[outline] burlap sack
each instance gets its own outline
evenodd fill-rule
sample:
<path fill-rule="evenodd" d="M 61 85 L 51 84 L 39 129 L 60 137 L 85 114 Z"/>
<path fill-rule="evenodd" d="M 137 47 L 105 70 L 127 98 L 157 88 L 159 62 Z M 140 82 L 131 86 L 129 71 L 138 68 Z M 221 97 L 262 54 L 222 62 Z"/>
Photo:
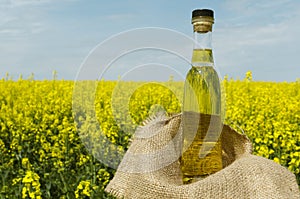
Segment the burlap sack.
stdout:
<path fill-rule="evenodd" d="M 223 169 L 197 182 L 186 185 L 182 185 L 182 179 L 178 157 L 180 156 L 180 142 L 182 134 L 181 119 L 181 114 L 168 118 L 164 116 L 159 116 L 154 119 L 149 121 L 145 126 L 138 129 L 133 140 L 114 177 L 105 190 L 118 198 L 133 199 L 149 198 L 156 199 L 180 199 L 194 199 L 198 198 L 227 199 L 247 198 L 264 199 L 278 198 L 287 199 L 300 199 L 299 189 L 294 174 L 289 171 L 284 167 L 268 159 L 252 155 L 252 144 L 246 136 L 238 133 L 226 125 L 224 125 L 221 136 L 223 152 Z"/>

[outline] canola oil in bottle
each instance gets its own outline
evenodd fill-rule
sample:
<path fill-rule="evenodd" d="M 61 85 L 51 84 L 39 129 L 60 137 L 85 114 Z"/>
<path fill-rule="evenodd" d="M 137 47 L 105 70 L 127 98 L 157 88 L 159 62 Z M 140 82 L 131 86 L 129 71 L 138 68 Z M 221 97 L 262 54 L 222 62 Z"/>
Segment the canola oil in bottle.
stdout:
<path fill-rule="evenodd" d="M 183 111 L 182 119 L 183 125 L 183 143 L 182 154 L 180 163 L 183 176 L 183 182 L 186 184 L 197 181 L 222 169 L 222 151 L 221 142 L 219 138 L 221 131 L 221 98 L 220 79 L 215 69 L 211 42 L 212 38 L 212 28 L 214 21 L 214 13 L 212 10 L 204 9 L 193 10 L 192 17 L 192 21 L 194 32 L 194 38 L 195 42 L 191 62 L 192 65 L 186 76 L 184 88 Z"/>

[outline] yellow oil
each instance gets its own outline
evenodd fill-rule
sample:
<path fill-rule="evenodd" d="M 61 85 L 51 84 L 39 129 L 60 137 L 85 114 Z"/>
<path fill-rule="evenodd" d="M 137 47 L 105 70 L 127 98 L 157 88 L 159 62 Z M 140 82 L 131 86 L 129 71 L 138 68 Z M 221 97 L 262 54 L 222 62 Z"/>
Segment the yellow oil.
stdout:
<path fill-rule="evenodd" d="M 214 68 L 213 63 L 212 51 L 208 49 L 203 50 L 197 49 L 193 51 L 192 67 L 186 76 L 183 112 L 183 153 L 181 159 L 181 168 L 183 176 L 183 181 L 187 184 L 196 181 L 214 173 L 222 169 L 222 148 L 219 138 L 221 131 L 221 94 L 220 83 L 218 75 Z"/>

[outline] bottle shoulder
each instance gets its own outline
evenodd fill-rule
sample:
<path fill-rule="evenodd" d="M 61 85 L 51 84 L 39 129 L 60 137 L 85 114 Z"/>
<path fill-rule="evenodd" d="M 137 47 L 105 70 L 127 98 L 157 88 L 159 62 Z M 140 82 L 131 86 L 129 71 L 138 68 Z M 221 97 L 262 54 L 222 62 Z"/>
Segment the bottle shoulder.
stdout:
<path fill-rule="evenodd" d="M 203 78 L 207 79 L 208 78 L 212 80 L 214 79 L 214 81 L 218 81 L 219 77 L 217 72 L 214 68 L 213 66 L 207 66 L 203 65 L 201 66 L 192 66 L 190 70 L 188 71 L 187 75 L 187 79 L 191 78 L 193 75 L 196 79 L 196 75 L 199 78 Z"/>

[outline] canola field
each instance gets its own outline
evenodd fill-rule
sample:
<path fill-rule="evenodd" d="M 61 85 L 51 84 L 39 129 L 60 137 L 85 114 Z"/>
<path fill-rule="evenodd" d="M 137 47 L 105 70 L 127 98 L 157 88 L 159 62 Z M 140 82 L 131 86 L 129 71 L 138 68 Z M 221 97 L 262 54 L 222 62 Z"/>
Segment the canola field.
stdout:
<path fill-rule="evenodd" d="M 61 198 L 114 198 L 103 191 L 105 187 L 113 177 L 117 162 L 113 162 L 117 156 L 125 153 L 130 143 L 130 139 L 136 127 L 151 114 L 163 109 L 170 115 L 181 111 L 183 83 L 173 81 L 156 83 L 104 81 L 91 82 L 95 87 L 95 95 L 91 103 L 85 105 L 90 108 L 84 109 L 73 106 L 85 102 L 82 98 L 87 99 L 89 83 L 77 84 L 73 81 L 21 79 L 14 81 L 4 77 L 0 82 L 0 199 L 5 198 Z M 237 129 L 242 129 L 251 140 L 253 145 L 254 154 L 268 158 L 287 168 L 296 175 L 299 184 L 300 180 L 300 81 L 276 83 L 270 82 L 258 82 L 252 81 L 251 73 L 247 73 L 245 79 L 239 80 L 224 78 L 223 84 L 226 95 L 226 113 L 224 122 Z M 99 129 L 83 122 L 93 119 L 92 116 L 99 124 L 102 131 L 99 135 Z M 112 168 L 98 159 L 111 159 Z M 99 150 L 106 151 L 97 156 Z M 74 88 L 78 89 L 74 98 Z M 85 130 L 93 133 L 85 135 Z M 85 146 L 92 146 L 93 151 Z M 85 111 L 94 110 L 87 114 Z"/>

